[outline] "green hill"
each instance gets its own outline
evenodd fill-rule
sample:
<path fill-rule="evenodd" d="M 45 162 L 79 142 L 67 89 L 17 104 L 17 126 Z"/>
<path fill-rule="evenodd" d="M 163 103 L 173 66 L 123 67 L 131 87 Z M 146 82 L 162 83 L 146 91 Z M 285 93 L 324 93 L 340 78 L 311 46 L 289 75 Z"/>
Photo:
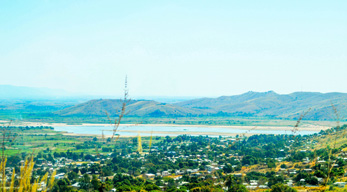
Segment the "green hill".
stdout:
<path fill-rule="evenodd" d="M 267 92 L 248 92 L 244 94 L 232 96 L 224 96 L 216 98 L 207 98 L 195 99 L 177 103 L 171 104 L 162 103 L 148 100 L 133 100 L 128 103 L 127 108 L 127 116 L 152 117 L 170 117 L 193 116 L 230 116 L 253 117 L 260 117 L 281 118 L 296 119 L 305 111 L 311 108 L 305 119 L 318 120 L 334 120 L 334 114 L 331 106 L 332 102 L 337 108 L 341 117 L 347 117 L 347 94 L 343 93 L 330 93 L 298 92 L 290 94 L 278 94 L 272 91 Z M 93 100 L 60 110 L 54 113 L 63 116 L 105 116 L 106 112 L 112 116 L 118 113 L 121 108 L 122 101 L 113 99 L 101 99 L 97 100 Z"/>
<path fill-rule="evenodd" d="M 128 103 L 126 108 L 127 116 L 149 116 L 153 117 L 170 116 L 182 116 L 193 115 L 206 114 L 206 112 L 202 110 L 188 108 L 177 106 L 170 104 L 160 103 L 155 101 L 141 100 L 133 100 Z M 122 100 L 117 99 L 101 99 L 97 100 L 93 100 L 80 104 L 58 111 L 55 113 L 61 116 L 105 116 L 107 112 L 110 116 L 114 116 L 120 112 L 122 105 Z"/>
<path fill-rule="evenodd" d="M 307 119 L 322 120 L 334 119 L 334 114 L 331 106 L 332 102 L 337 108 L 341 117 L 346 117 L 347 113 L 347 94 L 343 93 L 325 93 L 327 94 L 311 92 L 297 92 L 290 94 L 278 94 L 272 91 L 267 92 L 248 92 L 244 94 L 233 96 L 224 96 L 217 98 L 206 98 L 198 99 L 177 103 L 176 106 L 199 109 L 207 109 L 212 110 L 216 113 L 221 112 L 227 113 L 233 115 L 267 117 L 284 118 L 296 118 L 303 112 L 311 108 L 311 110 L 306 117 Z"/>

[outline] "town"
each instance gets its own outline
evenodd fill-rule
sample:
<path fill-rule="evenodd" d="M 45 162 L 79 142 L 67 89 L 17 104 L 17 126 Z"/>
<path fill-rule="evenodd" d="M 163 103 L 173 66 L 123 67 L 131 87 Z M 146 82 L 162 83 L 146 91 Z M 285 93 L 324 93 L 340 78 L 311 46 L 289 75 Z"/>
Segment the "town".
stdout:
<path fill-rule="evenodd" d="M 337 137 L 343 138 L 344 134 L 337 134 L 346 131 L 347 126 L 337 127 L 312 135 L 255 135 L 247 137 L 239 134 L 235 137 L 218 137 L 181 135 L 174 137 L 161 137 L 157 136 L 149 138 L 139 136 L 131 138 L 122 138 L 114 142 L 109 138 L 94 137 L 77 144 L 72 144 L 67 151 L 47 148 L 32 154 L 25 153 L 9 156 L 5 175 L 7 182 L 11 182 L 12 170 L 15 170 L 16 178 L 21 177 L 20 171 L 31 155 L 34 163 L 32 174 L 33 180 L 41 178 L 48 172 L 54 179 L 54 184 L 50 187 L 50 191 L 76 191 L 80 190 L 113 191 L 218 191 L 242 191 L 273 190 L 277 187 L 284 188 L 320 190 L 322 186 L 327 186 L 339 188 L 344 188 L 346 184 L 344 170 L 347 164 L 347 155 L 344 151 L 347 143 L 334 148 L 329 145 L 317 148 L 318 144 L 335 133 Z M 39 190 L 43 191 L 47 189 L 46 183 L 42 181 L 39 185 Z M 25 129 L 30 132 L 35 129 L 34 127 Z"/>

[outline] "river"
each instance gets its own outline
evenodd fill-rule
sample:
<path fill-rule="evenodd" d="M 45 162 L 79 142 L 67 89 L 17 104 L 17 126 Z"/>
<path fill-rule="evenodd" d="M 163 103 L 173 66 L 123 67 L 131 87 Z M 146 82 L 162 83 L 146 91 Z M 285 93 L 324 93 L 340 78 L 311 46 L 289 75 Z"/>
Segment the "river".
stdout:
<path fill-rule="evenodd" d="M 144 126 L 138 125 L 136 126 L 120 126 L 117 131 L 117 134 L 124 136 L 135 136 L 139 134 L 142 136 L 150 136 L 151 134 L 154 136 L 167 136 L 165 135 L 175 136 L 185 134 L 190 135 L 194 135 L 225 136 L 229 136 L 239 134 L 239 135 L 246 134 L 294 134 L 289 130 L 277 130 L 272 128 L 266 129 L 255 129 L 257 128 L 249 129 L 240 128 L 220 127 L 212 127 L 185 126 Z M 112 126 L 82 126 L 78 125 L 76 126 L 73 125 L 69 126 L 54 126 L 55 131 L 62 131 L 70 133 L 85 135 L 101 135 L 103 130 L 104 135 L 112 135 Z M 304 135 L 317 133 L 320 131 L 316 131 L 300 129 L 296 134 Z"/>

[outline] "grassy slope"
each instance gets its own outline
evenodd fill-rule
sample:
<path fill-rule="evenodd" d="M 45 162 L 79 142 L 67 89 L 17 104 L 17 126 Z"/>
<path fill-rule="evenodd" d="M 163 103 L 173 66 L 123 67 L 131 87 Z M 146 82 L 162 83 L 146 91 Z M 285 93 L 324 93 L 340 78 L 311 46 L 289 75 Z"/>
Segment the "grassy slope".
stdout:
<path fill-rule="evenodd" d="M 256 93 L 258 92 L 249 92 L 241 95 L 231 96 L 225 96 L 217 98 L 206 98 L 191 100 L 173 104 L 166 104 L 153 101 L 131 101 L 126 108 L 130 111 L 128 115 L 131 116 L 148 117 L 179 116 L 208 116 L 217 114 L 227 116 L 244 116 L 282 118 L 295 119 L 302 113 L 310 108 L 312 109 L 306 116 L 307 119 L 318 120 L 329 120 L 333 119 L 331 107 L 331 102 L 340 109 L 341 116 L 347 116 L 347 94 L 341 93 L 329 93 L 325 94 L 319 93 L 308 93 L 300 92 L 287 95 L 281 95 L 274 92 Z M 62 116 L 81 115 L 89 115 L 104 116 L 106 111 L 110 114 L 116 114 L 121 107 L 121 100 L 92 100 L 85 103 L 61 110 L 56 113 Z"/>
<path fill-rule="evenodd" d="M 263 117 L 265 116 L 281 118 L 297 118 L 302 112 L 312 108 L 311 112 L 307 114 L 306 118 L 311 119 L 320 120 L 333 119 L 331 107 L 332 102 L 340 111 L 341 116 L 347 116 L 347 94 L 343 93 L 328 93 L 324 94 L 320 93 L 302 92 L 293 93 L 288 95 L 283 95 L 272 92 L 259 93 L 255 92 L 249 92 L 241 95 L 231 96 L 225 96 L 217 98 L 206 98 L 187 101 L 178 103 L 177 105 L 183 107 L 206 109 L 210 109 L 216 111 L 222 111 L 228 113 L 237 115 L 242 113 L 252 115 Z"/>
<path fill-rule="evenodd" d="M 217 98 L 207 98 L 197 99 L 171 104 L 167 104 L 154 101 L 142 100 L 133 100 L 128 103 L 127 108 L 128 112 L 126 116 L 131 123 L 143 122 L 150 123 L 159 123 L 200 124 L 241 125 L 245 123 L 250 119 L 257 121 L 260 119 L 297 119 L 302 113 L 310 108 L 312 109 L 305 118 L 312 120 L 334 120 L 331 105 L 332 102 L 339 110 L 341 117 L 347 117 L 347 94 L 341 93 L 308 93 L 300 92 L 287 95 L 281 95 L 274 92 L 256 93 L 258 92 L 249 92 L 241 95 L 231 96 L 225 96 Z M 0 120 L 13 119 L 17 119 L 27 121 L 36 121 L 41 120 L 51 122 L 66 122 L 73 123 L 77 122 L 100 123 L 108 122 L 106 112 L 111 116 L 115 116 L 121 108 L 121 100 L 103 99 L 98 100 L 91 100 L 80 104 L 74 105 L 77 101 L 67 101 L 63 102 L 55 101 L 12 101 L 5 103 L 0 101 Z M 243 119 L 241 123 L 237 121 Z"/>
<path fill-rule="evenodd" d="M 137 101 L 133 100 L 128 103 L 126 108 L 128 112 L 127 115 L 132 116 L 184 116 L 188 114 L 198 115 L 205 113 L 202 110 L 186 108 L 169 104 L 161 103 L 153 101 L 149 101 L 141 100 Z M 107 99 L 101 99 L 99 100 L 93 100 L 73 106 L 56 112 L 55 114 L 62 116 L 74 116 L 72 115 L 81 116 L 85 115 L 87 116 L 91 115 L 98 116 L 105 116 L 106 112 L 112 116 L 118 113 L 121 108 L 122 102 L 121 100 Z"/>

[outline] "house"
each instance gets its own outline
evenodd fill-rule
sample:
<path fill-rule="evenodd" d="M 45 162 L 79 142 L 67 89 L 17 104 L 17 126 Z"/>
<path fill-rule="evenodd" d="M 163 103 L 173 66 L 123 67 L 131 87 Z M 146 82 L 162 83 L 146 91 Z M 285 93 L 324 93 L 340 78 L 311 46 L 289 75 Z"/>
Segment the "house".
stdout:
<path fill-rule="evenodd" d="M 347 182 L 335 182 L 334 185 L 339 187 L 340 188 L 344 188 L 347 183 Z"/>
<path fill-rule="evenodd" d="M 66 173 L 61 173 L 54 176 L 54 178 L 58 180 L 59 179 L 60 179 L 64 178 L 65 174 Z"/>
<path fill-rule="evenodd" d="M 233 174 L 233 176 L 238 177 L 242 177 L 242 173 L 237 173 Z"/>
<path fill-rule="evenodd" d="M 189 173 L 194 173 L 198 172 L 198 169 L 187 169 L 186 172 Z"/>
<path fill-rule="evenodd" d="M 324 181 L 324 179 L 319 177 L 316 177 L 319 183 L 323 183 Z"/>
<path fill-rule="evenodd" d="M 190 183 L 188 182 L 183 181 L 178 183 L 180 186 L 185 185 Z"/>
<path fill-rule="evenodd" d="M 270 188 L 266 185 L 259 185 L 258 188 L 261 189 L 267 189 Z"/>
<path fill-rule="evenodd" d="M 78 182 L 71 185 L 71 186 L 75 188 L 80 188 L 80 186 Z"/>
<path fill-rule="evenodd" d="M 258 183 L 258 180 L 250 180 L 250 183 Z"/>
<path fill-rule="evenodd" d="M 246 186 L 247 189 L 252 190 L 254 190 L 258 187 L 256 186 Z"/>
<path fill-rule="evenodd" d="M 154 179 L 155 175 L 156 174 L 152 174 L 148 173 L 150 174 L 145 174 L 145 177 L 148 179 Z"/>
<path fill-rule="evenodd" d="M 175 171 L 176 175 L 181 175 L 185 173 L 183 172 L 185 171 L 177 170 Z"/>
<path fill-rule="evenodd" d="M 199 173 L 193 173 L 192 176 L 196 176 L 197 177 L 202 175 Z"/>

